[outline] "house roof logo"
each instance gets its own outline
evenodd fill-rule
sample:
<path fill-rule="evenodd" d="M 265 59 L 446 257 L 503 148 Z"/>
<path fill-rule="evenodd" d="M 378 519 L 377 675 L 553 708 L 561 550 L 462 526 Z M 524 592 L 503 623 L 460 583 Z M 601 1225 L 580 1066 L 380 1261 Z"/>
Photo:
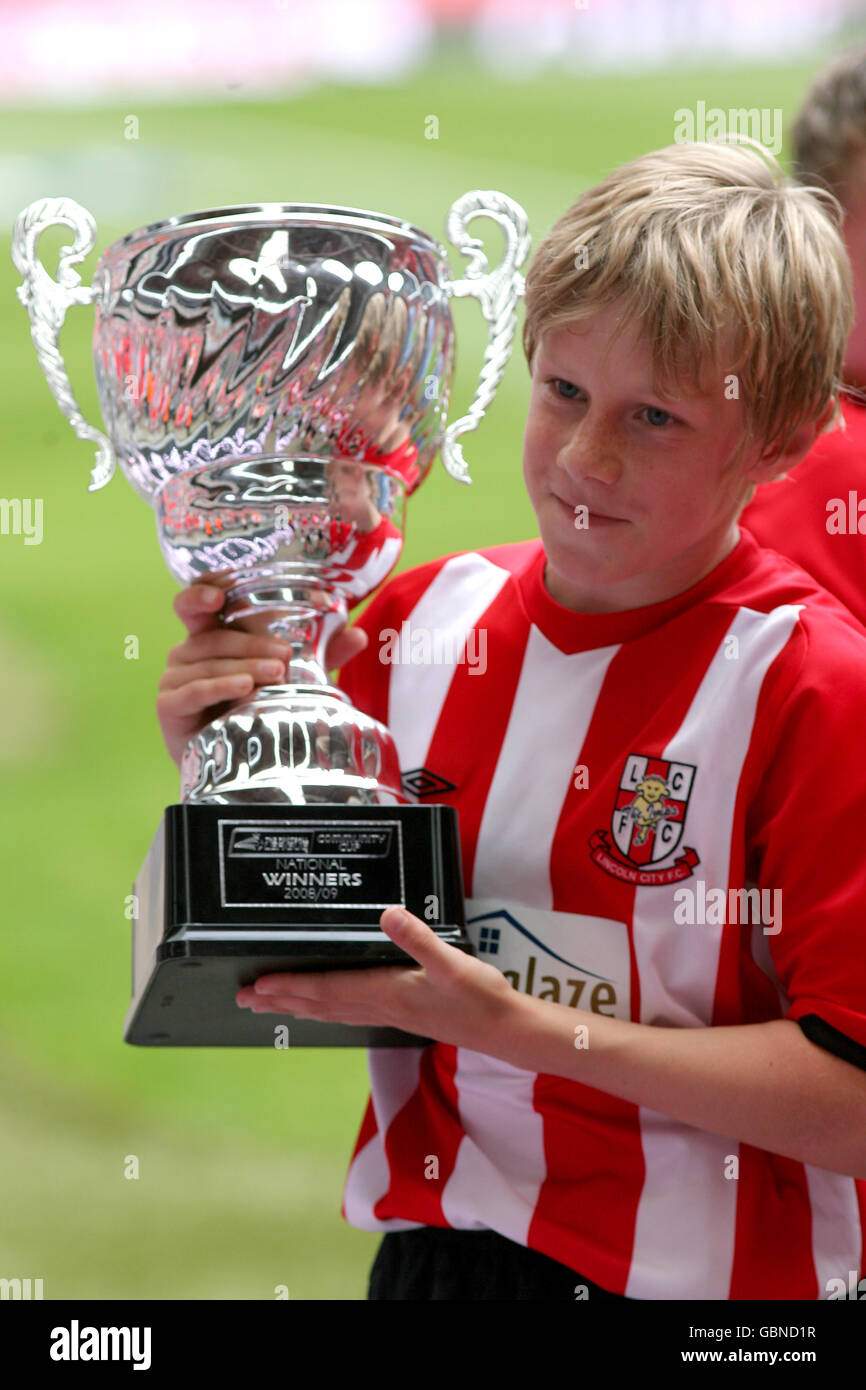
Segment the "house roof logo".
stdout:
<path fill-rule="evenodd" d="M 503 924 L 508 925 L 551 958 L 586 977 L 598 980 L 606 980 L 611 977 L 590 970 L 554 951 L 535 935 L 508 910 L 500 909 L 475 916 L 467 919 L 467 926 L 478 924 L 478 948 L 480 953 L 495 955 L 499 953 Z"/>

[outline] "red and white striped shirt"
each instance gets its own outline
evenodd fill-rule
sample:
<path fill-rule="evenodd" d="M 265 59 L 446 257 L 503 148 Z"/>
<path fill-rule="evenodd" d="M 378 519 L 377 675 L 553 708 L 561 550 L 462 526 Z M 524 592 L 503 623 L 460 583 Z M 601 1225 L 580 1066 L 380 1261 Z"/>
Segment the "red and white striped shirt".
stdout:
<path fill-rule="evenodd" d="M 855 1065 L 866 1067 L 866 734 L 866 636 L 851 615 L 795 564 L 761 548 L 745 530 L 732 553 L 696 586 L 670 600 L 625 612 L 586 614 L 565 609 L 544 588 L 542 542 L 534 540 L 444 557 L 389 582 L 360 617 L 371 644 L 342 671 L 341 685 L 358 707 L 389 725 L 405 777 L 423 768 L 437 782 L 429 798 L 458 808 L 470 935 L 481 958 L 503 969 L 515 988 L 564 1004 L 651 1025 L 697 1028 L 790 1018 Z M 349 1169 L 342 1213 L 356 1227 L 385 1232 L 423 1225 L 492 1230 L 558 1260 L 611 1291 L 642 1299 L 817 1299 L 864 1267 L 866 1184 L 696 1128 L 576 1081 L 521 1069 L 473 1051 L 437 1043 L 424 1048 L 369 1050 L 371 1094 Z M 759 889 L 749 902 L 728 890 Z"/>

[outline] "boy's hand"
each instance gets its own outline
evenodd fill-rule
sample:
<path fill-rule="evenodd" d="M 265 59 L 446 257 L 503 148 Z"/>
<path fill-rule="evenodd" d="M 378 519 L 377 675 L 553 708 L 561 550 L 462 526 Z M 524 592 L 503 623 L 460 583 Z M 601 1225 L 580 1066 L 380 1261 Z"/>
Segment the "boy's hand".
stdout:
<path fill-rule="evenodd" d="M 218 618 L 226 597 L 223 589 L 196 582 L 173 598 L 173 608 L 187 629 L 188 637 L 169 651 L 166 669 L 160 680 L 156 711 L 168 752 L 179 768 L 187 742 L 211 721 L 254 690 L 255 686 L 285 679 L 285 665 L 291 646 L 268 635 L 266 613 L 245 622 L 259 631 L 223 627 Z M 328 671 L 341 666 L 367 646 L 367 635 L 353 626 L 335 635 L 327 647 L 326 662 Z"/>
<path fill-rule="evenodd" d="M 253 986 L 244 987 L 236 994 L 236 1003 L 257 1012 L 285 1013 L 294 1017 L 346 1023 L 393 1027 L 450 1044 L 484 1052 L 507 1036 L 516 1001 L 515 991 L 500 971 L 440 940 L 425 922 L 405 910 L 392 907 L 385 910 L 379 922 L 385 934 L 418 962 L 421 968 L 398 966 L 324 972 L 283 972 L 260 976 Z"/>

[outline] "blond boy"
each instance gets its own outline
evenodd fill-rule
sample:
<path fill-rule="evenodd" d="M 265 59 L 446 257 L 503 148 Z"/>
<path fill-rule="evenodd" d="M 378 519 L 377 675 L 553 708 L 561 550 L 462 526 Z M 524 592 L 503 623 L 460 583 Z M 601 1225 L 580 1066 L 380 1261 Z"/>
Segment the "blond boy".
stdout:
<path fill-rule="evenodd" d="M 737 517 L 755 487 L 795 466 L 833 417 L 851 310 L 850 275 L 831 202 L 792 184 L 751 148 L 680 144 L 633 161 L 577 200 L 537 249 L 527 280 L 524 345 L 532 376 L 522 467 L 541 537 L 439 559 L 392 579 L 330 654 L 354 703 L 392 728 L 405 772 L 425 766 L 447 789 L 435 796 L 459 808 L 468 924 L 478 955 L 470 959 L 437 941 L 424 922 L 389 908 L 381 923 L 419 968 L 262 978 L 237 1001 L 261 1012 L 396 1025 L 437 1039 L 425 1049 L 370 1050 L 371 1095 L 348 1173 L 343 1211 L 350 1223 L 383 1233 L 368 1296 L 391 1299 L 821 1299 L 862 1268 L 866 1207 L 866 954 L 862 949 L 866 805 L 866 634 L 806 573 L 738 531 Z M 241 674 L 250 690 L 269 641 L 221 629 L 200 585 L 175 601 L 191 635 L 170 654 L 157 707 L 174 758 Z M 458 660 L 443 669 L 381 662 L 378 634 L 403 622 L 450 631 Z M 641 837 L 630 809 L 648 777 L 665 782 L 663 814 Z M 461 640 L 486 631 L 487 669 L 473 674 L 459 658 Z M 782 904 L 770 921 L 759 909 L 769 892 Z"/>

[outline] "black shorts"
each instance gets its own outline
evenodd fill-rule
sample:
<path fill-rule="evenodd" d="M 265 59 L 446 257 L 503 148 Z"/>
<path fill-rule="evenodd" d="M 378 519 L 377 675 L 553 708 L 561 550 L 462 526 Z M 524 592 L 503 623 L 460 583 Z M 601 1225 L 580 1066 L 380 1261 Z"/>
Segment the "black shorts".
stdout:
<path fill-rule="evenodd" d="M 471 1231 L 426 1226 L 416 1229 L 385 1234 L 371 1269 L 367 1300 L 536 1300 L 571 1301 L 585 1299 L 594 1305 L 602 1301 L 627 1302 L 622 1295 L 610 1293 L 552 1258 L 514 1242 L 491 1230 Z"/>

